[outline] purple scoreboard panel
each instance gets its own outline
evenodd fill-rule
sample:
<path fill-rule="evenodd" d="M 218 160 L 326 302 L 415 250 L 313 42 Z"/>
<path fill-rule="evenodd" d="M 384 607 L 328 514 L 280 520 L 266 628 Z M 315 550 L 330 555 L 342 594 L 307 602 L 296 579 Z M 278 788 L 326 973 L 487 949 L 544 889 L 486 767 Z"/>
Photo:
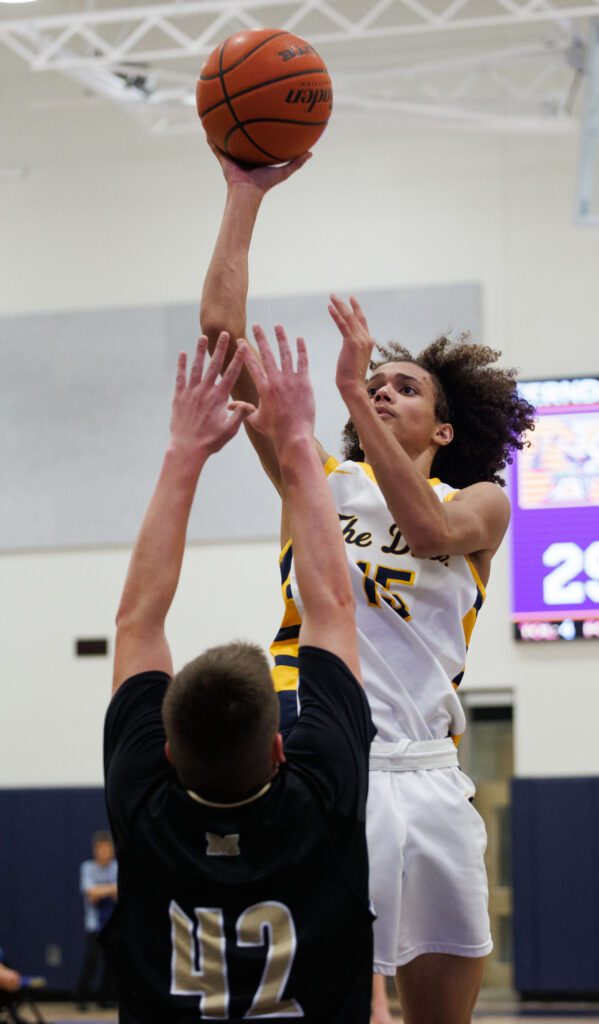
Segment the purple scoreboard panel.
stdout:
<path fill-rule="evenodd" d="M 509 485 L 512 504 L 511 536 L 512 616 L 516 639 L 527 641 L 546 641 L 599 638 L 599 377 L 520 382 L 519 390 L 536 409 L 536 429 L 529 437 L 531 445 L 516 454 L 509 471 Z"/>

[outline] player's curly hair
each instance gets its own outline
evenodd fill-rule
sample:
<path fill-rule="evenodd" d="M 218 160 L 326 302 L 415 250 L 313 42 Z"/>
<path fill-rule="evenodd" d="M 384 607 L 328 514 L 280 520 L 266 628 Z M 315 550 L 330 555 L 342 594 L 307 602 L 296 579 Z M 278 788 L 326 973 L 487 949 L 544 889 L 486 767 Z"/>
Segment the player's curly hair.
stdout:
<path fill-rule="evenodd" d="M 370 372 L 389 362 L 406 361 L 425 369 L 433 379 L 436 395 L 435 413 L 439 422 L 450 422 L 455 436 L 450 444 L 439 448 L 431 468 L 431 474 L 456 488 L 463 488 L 477 482 L 488 481 L 505 484 L 501 472 L 513 459 L 511 452 L 530 443 L 523 438 L 525 433 L 534 429 L 534 408 L 518 393 L 515 370 L 492 366 L 501 354 L 487 346 L 472 343 L 468 334 L 462 334 L 454 342 L 445 336 L 440 337 L 415 357 L 404 347 L 394 342 L 374 346 L 381 357 L 370 361 Z M 342 446 L 345 459 L 361 462 L 365 459 L 354 424 L 349 420 L 343 431 Z"/>

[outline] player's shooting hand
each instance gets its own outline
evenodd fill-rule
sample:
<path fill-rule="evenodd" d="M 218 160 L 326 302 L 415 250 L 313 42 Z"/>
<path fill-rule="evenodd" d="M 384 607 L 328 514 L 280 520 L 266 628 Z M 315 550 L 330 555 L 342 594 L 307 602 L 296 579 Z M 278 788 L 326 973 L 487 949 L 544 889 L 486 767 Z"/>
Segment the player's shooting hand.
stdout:
<path fill-rule="evenodd" d="M 264 194 L 276 185 L 284 181 L 301 168 L 312 156 L 312 152 L 307 152 L 293 160 L 281 166 L 271 166 L 249 167 L 232 159 L 222 152 L 207 136 L 207 142 L 220 164 L 226 181 L 228 185 L 249 185 L 254 187 L 260 192 Z"/>
<path fill-rule="evenodd" d="M 221 377 L 222 370 L 229 341 L 229 335 L 223 331 L 219 337 L 212 357 L 204 369 L 208 340 L 205 335 L 199 339 L 194 360 L 187 380 L 187 355 L 181 352 L 178 361 L 175 393 L 173 401 L 171 419 L 171 447 L 200 462 L 219 450 L 236 434 L 243 419 L 249 414 L 241 402 L 235 409 L 230 404 L 230 392 L 236 381 L 245 359 L 244 348 L 238 349 Z"/>
<path fill-rule="evenodd" d="M 342 337 L 342 346 L 339 354 L 336 373 L 336 382 L 341 393 L 348 387 L 363 386 L 368 372 L 374 342 L 371 336 L 365 316 L 357 299 L 351 295 L 349 306 L 335 295 L 331 295 L 331 300 L 328 310 Z"/>
<path fill-rule="evenodd" d="M 247 421 L 254 429 L 270 438 L 278 450 L 287 442 L 313 437 L 315 414 L 314 395 L 309 377 L 307 351 L 304 339 L 297 338 L 297 370 L 293 366 L 293 359 L 290 347 L 284 328 L 278 324 L 275 328 L 280 357 L 279 367 L 262 328 L 255 324 L 253 331 L 262 362 L 256 356 L 243 340 L 240 344 L 246 355 L 246 362 L 259 394 L 258 409 L 245 403 L 232 403 L 236 407 L 243 406 L 248 417 Z"/>

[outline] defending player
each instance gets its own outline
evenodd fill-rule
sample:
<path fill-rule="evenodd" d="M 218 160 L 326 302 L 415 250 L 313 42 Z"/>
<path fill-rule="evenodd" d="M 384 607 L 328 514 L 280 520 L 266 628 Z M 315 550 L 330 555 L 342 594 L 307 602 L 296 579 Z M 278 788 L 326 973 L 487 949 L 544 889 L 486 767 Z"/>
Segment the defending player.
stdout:
<path fill-rule="evenodd" d="M 469 801 L 474 789 L 457 766 L 456 742 L 464 729 L 464 716 L 455 691 L 461 680 L 469 638 L 482 602 L 492 560 L 507 527 L 510 505 L 497 483 L 511 447 L 522 447 L 522 433 L 531 427 L 532 408 L 517 395 L 513 373 L 493 366 L 498 354 L 482 346 L 440 340 L 415 359 L 405 349 L 386 350 L 365 387 L 373 344 L 362 312 L 355 299 L 349 307 L 333 296 L 329 310 L 344 340 L 336 380 L 353 419 L 346 431 L 347 459 L 341 466 L 317 445 L 340 516 L 356 599 L 362 672 L 379 736 L 373 750 L 368 822 L 372 893 L 378 917 L 375 927 L 375 970 L 396 978 L 406 1024 L 464 1024 L 469 1021 L 481 982 L 484 958 L 492 947 L 487 909 L 487 886 L 483 860 L 486 838 L 482 822 Z M 249 240 L 264 195 L 285 169 L 245 171 L 218 154 L 227 183 L 227 202 L 222 226 L 203 290 L 201 320 L 208 335 L 228 309 L 226 324 L 232 335 L 244 333 Z M 293 713 L 297 670 L 295 641 L 304 608 L 287 545 L 292 534 L 283 500 L 282 575 L 287 601 L 285 619 L 273 646 L 275 684 Z M 275 453 L 249 431 L 265 469 L 284 499 Z M 242 397 L 249 382 L 240 376 L 237 389 Z"/>
<path fill-rule="evenodd" d="M 373 732 L 369 709 L 361 687 L 351 586 L 334 507 L 312 440 L 314 410 L 305 346 L 299 338 L 297 372 L 283 330 L 277 328 L 281 368 L 258 332 L 262 367 L 243 343 L 220 380 L 228 335 L 221 335 L 208 368 L 203 370 L 207 339 L 201 338 L 188 381 L 184 354 L 179 359 L 170 438 L 160 477 L 134 548 L 118 614 L 113 697 L 105 721 L 105 766 L 108 809 L 119 862 L 119 900 L 103 938 L 111 949 L 118 975 L 121 1024 L 188 1024 L 204 1018 L 234 1022 L 263 1016 L 279 1024 L 294 1018 L 313 1024 L 366 1024 L 369 1015 L 372 933 L 368 896 L 365 815 L 369 747 Z M 175 674 L 163 624 L 176 591 L 184 550 L 187 523 L 199 476 L 207 459 L 233 436 L 244 417 L 274 445 L 294 529 L 296 566 L 305 602 L 299 659 L 301 712 L 283 753 L 278 727 L 279 710 L 264 652 L 241 641 L 207 651 Z M 260 400 L 259 407 L 228 405 L 230 390 L 246 358 L 250 362 Z"/>

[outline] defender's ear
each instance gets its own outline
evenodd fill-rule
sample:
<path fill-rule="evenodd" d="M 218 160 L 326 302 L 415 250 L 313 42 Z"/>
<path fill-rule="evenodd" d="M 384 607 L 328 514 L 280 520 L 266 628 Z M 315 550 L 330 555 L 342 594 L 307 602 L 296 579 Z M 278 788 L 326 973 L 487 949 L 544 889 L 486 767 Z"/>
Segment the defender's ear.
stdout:
<path fill-rule="evenodd" d="M 164 746 L 165 754 L 166 758 L 170 765 L 173 765 L 173 760 L 172 753 L 169 740 L 167 739 L 165 743 L 165 748 Z"/>
<path fill-rule="evenodd" d="M 440 423 L 436 426 L 433 440 L 440 446 L 446 446 L 453 440 L 454 432 L 452 425 L 449 423 Z"/>
<path fill-rule="evenodd" d="M 272 763 L 275 770 L 286 761 L 286 759 L 283 748 L 283 740 L 281 734 L 277 733 L 273 741 L 272 752 Z"/>

